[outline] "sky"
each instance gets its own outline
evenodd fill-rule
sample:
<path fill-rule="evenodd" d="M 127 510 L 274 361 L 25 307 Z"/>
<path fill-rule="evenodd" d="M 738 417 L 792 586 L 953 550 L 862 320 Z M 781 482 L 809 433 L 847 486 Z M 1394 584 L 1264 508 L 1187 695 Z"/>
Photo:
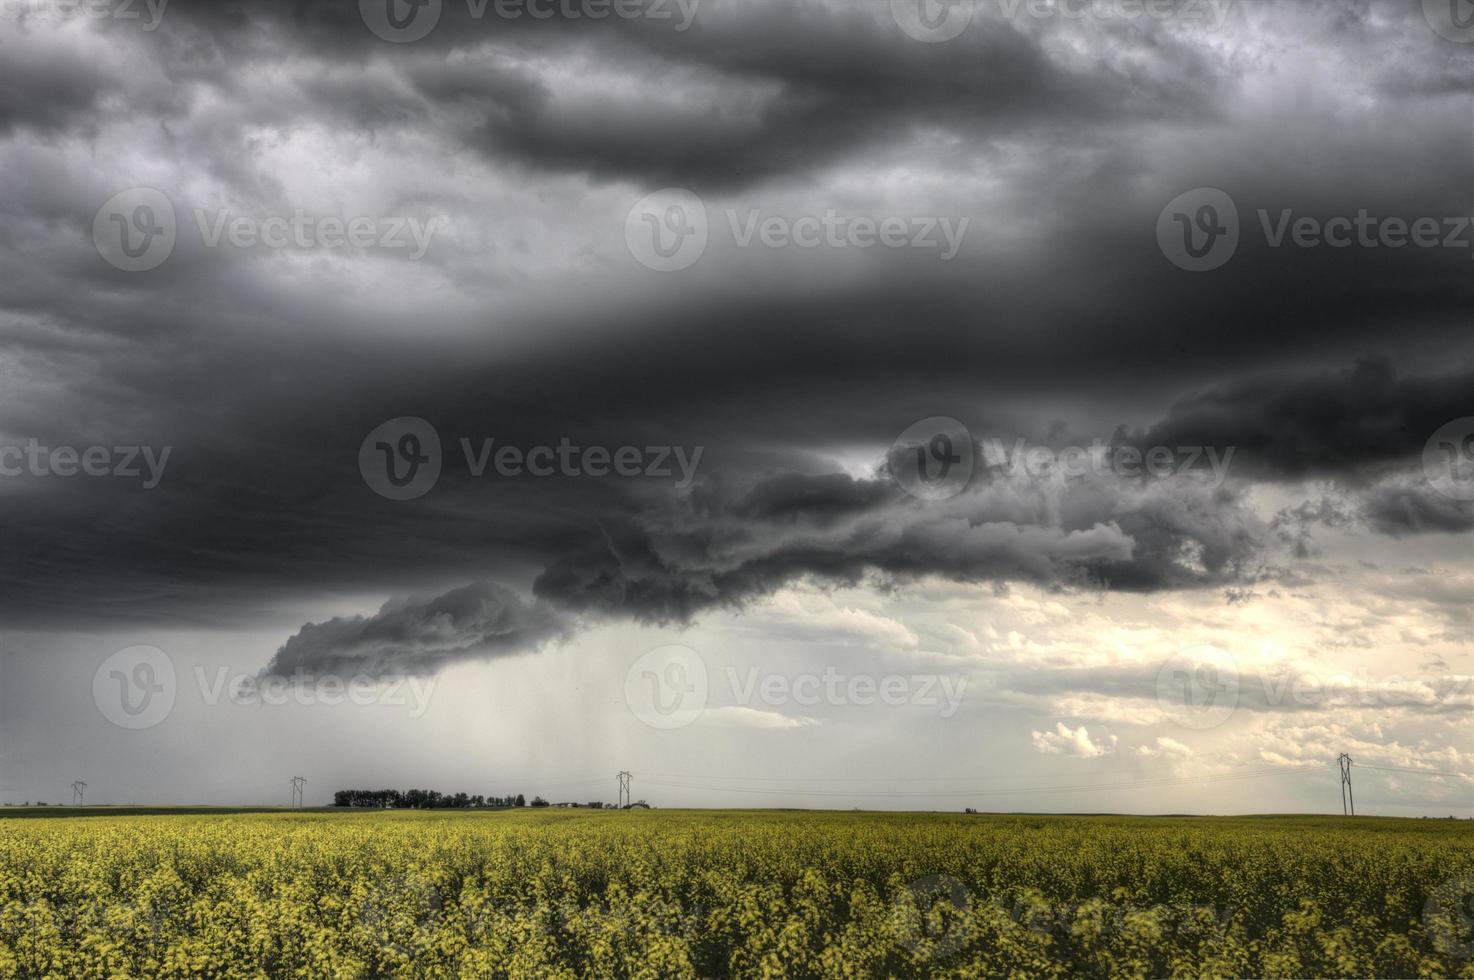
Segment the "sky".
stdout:
<path fill-rule="evenodd" d="M 1162 813 L 1340 812 L 1339 754 L 1350 755 L 1357 812 L 1474 817 L 1474 27 L 1466 0 L 394 0 L 266 2 L 0 0 L 0 800 L 68 802 L 76 779 L 96 803 L 287 803 L 294 774 L 320 804 L 336 789 L 393 787 L 612 803 L 620 770 L 656 805 Z"/>

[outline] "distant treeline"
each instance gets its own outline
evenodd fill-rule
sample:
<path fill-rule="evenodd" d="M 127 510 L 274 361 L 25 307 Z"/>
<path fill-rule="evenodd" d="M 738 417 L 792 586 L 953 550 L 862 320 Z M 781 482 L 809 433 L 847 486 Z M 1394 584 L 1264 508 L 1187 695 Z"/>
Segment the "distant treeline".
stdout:
<path fill-rule="evenodd" d="M 529 805 L 522 794 L 500 797 L 496 796 L 470 795 L 465 793 L 445 794 L 432 790 L 411 789 L 404 791 L 386 789 L 382 790 L 339 790 L 334 793 L 334 806 L 346 807 L 432 809 L 495 807 L 523 807 Z M 531 806 L 548 806 L 547 802 L 535 796 Z"/>

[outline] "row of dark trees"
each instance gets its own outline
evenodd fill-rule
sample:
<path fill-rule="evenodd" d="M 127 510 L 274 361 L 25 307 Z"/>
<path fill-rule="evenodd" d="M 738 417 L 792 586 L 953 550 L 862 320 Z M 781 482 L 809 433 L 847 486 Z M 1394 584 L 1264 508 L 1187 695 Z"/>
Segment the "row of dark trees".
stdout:
<path fill-rule="evenodd" d="M 334 806 L 388 809 L 444 809 L 524 807 L 529 805 L 522 794 L 500 797 L 496 796 L 470 795 L 463 792 L 445 794 L 432 790 L 411 789 L 404 791 L 384 789 L 380 790 L 339 790 L 334 793 Z M 535 796 L 530 805 L 534 807 L 548 806 L 547 801 Z"/>

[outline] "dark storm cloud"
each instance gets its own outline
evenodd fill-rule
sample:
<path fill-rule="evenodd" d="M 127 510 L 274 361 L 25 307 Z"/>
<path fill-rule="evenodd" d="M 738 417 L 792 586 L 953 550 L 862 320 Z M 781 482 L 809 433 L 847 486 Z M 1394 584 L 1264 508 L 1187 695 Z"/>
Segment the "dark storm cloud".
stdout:
<path fill-rule="evenodd" d="M 549 640 L 566 615 L 588 624 L 608 620 L 687 625 L 711 609 L 738 609 L 799 581 L 852 586 L 875 574 L 896 585 L 934 578 L 967 583 L 1022 581 L 1053 587 L 1115 588 L 1136 591 L 1200 587 L 1238 580 L 1256 572 L 1262 527 L 1231 494 L 1181 481 L 1131 486 L 1118 481 L 1083 481 L 1060 491 L 994 473 L 951 502 L 926 504 L 907 497 L 885 473 L 868 480 L 839 475 L 782 474 L 741 489 L 709 485 L 672 504 L 605 518 L 581 545 L 553 561 L 532 583 L 537 602 L 529 606 L 499 588 L 493 593 L 499 618 L 504 605 L 519 623 L 537 614 L 538 628 L 498 630 L 496 649 L 481 642 L 482 619 L 464 615 L 424 637 L 400 627 L 406 610 L 419 621 L 440 622 L 443 607 L 464 605 L 467 589 L 456 590 L 430 604 L 393 604 L 373 619 L 310 625 L 276 655 L 271 671 L 341 672 L 351 667 L 367 672 L 428 673 L 451 661 L 535 648 Z M 390 651 L 382 653 L 378 642 L 386 631 L 395 638 Z"/>
<path fill-rule="evenodd" d="M 12 40 L 0 47 L 0 138 L 19 127 L 40 134 L 64 130 L 73 125 L 86 124 L 90 115 L 96 111 L 107 81 L 104 72 L 76 53 L 57 46 L 34 47 Z"/>
<path fill-rule="evenodd" d="M 567 626 L 545 608 L 523 602 L 516 595 L 492 583 L 476 583 L 427 601 L 397 600 L 387 603 L 372 617 L 337 618 L 321 624 L 308 624 L 276 652 L 265 672 L 286 677 L 293 674 L 352 676 L 385 676 L 427 673 L 454 662 L 528 652 L 567 634 Z"/>
<path fill-rule="evenodd" d="M 1306 500 L 1295 506 L 1282 509 L 1274 518 L 1271 526 L 1284 542 L 1292 546 L 1294 555 L 1298 558 L 1309 558 L 1314 554 L 1313 535 L 1317 528 L 1340 530 L 1352 527 L 1356 517 L 1345 501 L 1323 496 L 1315 500 Z"/>
<path fill-rule="evenodd" d="M 542 615 L 680 622 L 753 601 L 799 579 L 1003 582 L 1132 590 L 1226 587 L 1257 579 L 1274 531 L 1259 525 L 1238 484 L 1212 490 L 1189 481 L 1085 481 L 1042 504 L 1043 488 L 987 477 L 951 505 L 919 506 L 886 479 L 839 474 L 836 458 L 873 460 L 917 418 L 952 414 L 983 438 L 1073 432 L 1146 444 L 1237 446 L 1236 483 L 1327 478 L 1364 494 L 1370 526 L 1386 532 L 1467 530 L 1468 508 L 1382 486 L 1416 461 L 1432 430 L 1469 412 L 1469 257 L 1464 251 L 1273 251 L 1254 239 L 1257 207 L 1333 213 L 1460 214 L 1473 174 L 1466 109 L 1442 94 L 1471 54 L 1390 5 L 1258 4 L 1259 36 L 1232 19 L 1222 35 L 1125 24 L 981 20 L 955 43 L 922 45 L 895 28 L 884 5 L 705 3 L 689 33 L 656 23 L 465 22 L 463 4 L 422 44 L 386 45 L 365 28 L 353 3 L 177 3 L 152 35 L 100 23 L 63 55 L 6 60 L 0 136 L 0 341 L 6 345 L 4 440 L 173 445 L 170 473 L 156 491 L 100 480 L 0 484 L 0 612 L 9 624 L 260 623 L 300 596 L 431 594 L 489 578 L 536 598 L 453 601 L 444 636 L 425 626 L 428 606 L 412 604 L 302 632 L 278 660 L 425 668 L 555 637 Z M 406 311 L 362 298 L 377 284 L 413 281 L 404 263 L 380 257 L 234 255 L 183 242 L 166 265 L 141 277 L 106 266 L 89 240 L 96 209 L 122 186 L 162 183 L 188 226 L 195 203 L 289 213 L 301 185 L 370 174 L 342 196 L 448 214 L 507 234 L 482 251 L 460 240 L 426 254 L 423 300 Z M 647 275 L 624 252 L 620 223 L 634 198 L 673 180 L 696 185 L 721 230 L 724 205 L 793 211 L 913 209 L 974 216 L 977 237 L 951 266 L 910 254 L 880 258 L 781 253 L 768 264 L 714 248 L 688 279 Z M 600 479 L 472 480 L 456 460 L 460 437 L 504 442 L 706 446 L 701 484 L 684 497 L 667 484 Z M 1173 268 L 1154 240 L 1158 211 L 1180 191 L 1211 183 L 1227 188 L 1242 207 L 1246 239 L 1231 265 L 1204 277 Z M 386 418 L 426 417 L 445 443 L 448 470 L 433 494 L 402 506 L 373 496 L 356 470 L 359 441 Z M 1281 58 L 1275 27 L 1307 52 L 1365 64 L 1358 80 Z M 1353 104 L 1317 104 L 1356 83 Z"/>
<path fill-rule="evenodd" d="M 538 594 L 569 609 L 669 621 L 689 619 L 706 608 L 744 603 L 806 575 L 850 582 L 872 571 L 913 578 L 935 575 L 967 581 L 1006 579 L 1142 590 L 1219 585 L 1253 577 L 1267 532 L 1246 520 L 1235 491 L 1172 481 L 1124 480 L 1074 486 L 1055 514 L 1033 499 L 1046 488 L 1020 484 L 1018 500 L 1004 494 L 1010 483 L 986 477 L 953 508 L 923 507 L 903 496 L 889 479 L 861 479 L 826 471 L 815 434 L 864 432 L 870 445 L 882 444 L 911 419 L 874 396 L 861 407 L 821 384 L 806 390 L 798 380 L 755 402 L 693 347 L 621 376 L 619 353 L 594 347 L 588 365 L 559 356 L 503 366 L 447 365 L 441 357 L 390 346 L 378 357 L 307 356 L 294 368 L 234 346 L 214 354 L 244 378 L 274 378 L 269 398 L 248 385 L 220 388 L 209 374 L 154 372 L 119 360 L 111 391 L 89 394 L 97 409 L 126 414 L 132 384 L 164 381 L 151 392 L 154 408 L 121 428 L 134 441 L 177 447 L 167 479 L 147 494 L 125 484 L 69 481 L 13 487 L 1 522 L 14 546 L 6 553 L 4 603 L 11 620 L 132 617 L 235 622 L 304 587 L 399 589 L 418 578 L 495 577 L 524 585 L 538 579 Z M 471 480 L 458 441 L 491 437 L 512 445 L 552 444 L 565 435 L 587 444 L 705 444 L 706 481 L 684 499 L 667 483 L 588 478 Z M 357 444 L 380 421 L 409 411 L 430 418 L 441 432 L 448 468 L 440 486 L 426 499 L 398 505 L 373 496 L 357 471 Z M 1274 457 L 1300 432 L 1287 415 L 1283 445 L 1266 443 L 1263 409 L 1326 380 L 1319 374 L 1226 388 L 1191 400 L 1214 409 L 1201 423 L 1175 416 L 1150 431 L 1167 445 L 1241 445 Z M 1423 438 L 1374 441 L 1371 454 L 1325 454 L 1318 472 L 1362 485 L 1368 464 L 1417 464 Z M 77 445 L 96 426 L 57 426 L 44 399 L 18 428 Z M 1411 405 L 1444 385 L 1427 378 L 1406 381 Z M 765 433 L 794 447 L 790 453 L 758 448 Z M 707 376 L 711 387 L 703 394 L 679 373 Z"/>
<path fill-rule="evenodd" d="M 235 111 L 258 125 L 333 120 L 370 129 L 416 130 L 433 120 L 438 135 L 485 154 L 494 162 L 659 185 L 683 181 L 704 190 L 741 186 L 826 165 L 935 127 L 976 135 L 1091 125 L 1102 119 L 1192 119 L 1217 114 L 1224 81 L 1208 53 L 1153 25 L 1100 24 L 1111 50 L 1149 52 L 1152 68 L 1145 72 L 1125 58 L 1100 57 L 1086 70 L 1064 68 L 1045 53 L 1053 29 L 1047 22 L 1003 18 L 983 3 L 976 27 L 946 46 L 920 45 L 900 31 L 884 4 L 703 1 L 686 31 L 657 18 L 570 19 L 554 4 L 552 18 L 473 16 L 469 3 L 444 3 L 436 31 L 413 45 L 388 45 L 367 30 L 354 4 L 264 2 L 174 6 L 158 32 L 111 35 L 163 66 L 171 81 L 231 93 Z M 253 75 L 284 70 L 286 98 L 259 99 Z M 591 69 L 618 82 L 585 90 L 578 77 Z M 317 64 L 317 71 L 291 72 L 302 62 Z"/>
<path fill-rule="evenodd" d="M 1063 71 L 1048 61 L 1037 39 L 1003 21 L 967 34 L 951 45 L 929 51 L 874 15 L 886 8 L 861 4 L 849 10 L 817 5 L 753 4 L 734 17 L 732 9 L 707 1 L 702 18 L 687 35 L 650 28 L 626 37 L 624 51 L 604 43 L 599 53 L 628 62 L 628 76 L 645 98 L 609 93 L 581 99 L 559 98 L 541 81 L 467 64 L 427 66 L 412 73 L 419 92 L 431 101 L 470 110 L 465 138 L 491 156 L 586 173 L 596 178 L 630 178 L 654 186 L 678 182 L 709 191 L 810 170 L 931 127 L 1000 135 L 1020 126 L 1077 125 L 1128 106 L 1131 116 L 1186 116 L 1200 111 L 1213 94 L 1213 80 L 1198 53 L 1160 38 L 1162 55 L 1176 70 L 1144 78 L 1108 70 L 1089 75 Z"/>
<path fill-rule="evenodd" d="M 1439 493 L 1422 481 L 1412 479 L 1388 481 L 1377 485 L 1367 492 L 1363 505 L 1363 513 L 1369 525 L 1381 533 L 1396 536 L 1425 533 L 1464 533 L 1474 530 L 1474 505 L 1467 501 L 1458 501 Z"/>
<path fill-rule="evenodd" d="M 1216 445 L 1237 447 L 1234 464 L 1253 476 L 1284 480 L 1329 476 L 1352 479 L 1382 464 L 1405 462 L 1441 426 L 1474 410 L 1474 369 L 1424 376 L 1402 374 L 1386 359 L 1365 360 L 1350 368 L 1317 374 L 1247 379 L 1187 397 L 1174 404 L 1163 421 L 1128 438 L 1136 446 Z"/>
<path fill-rule="evenodd" d="M 807 520 L 823 526 L 842 518 L 872 510 L 895 499 L 897 489 L 887 481 L 856 479 L 843 474 L 809 476 L 802 474 L 783 474 L 764 481 L 738 499 L 725 506 L 716 493 L 700 493 L 693 508 L 704 514 L 720 512 L 725 507 L 733 517 L 761 521 Z"/>
<path fill-rule="evenodd" d="M 1022 580 L 1047 585 L 1087 585 L 1146 590 L 1214 584 L 1244 574 L 1257 553 L 1259 527 L 1228 493 L 1206 505 L 1216 492 L 1183 482 L 1132 488 L 1112 481 L 1083 481 L 1060 491 L 1026 481 L 990 479 L 944 505 L 906 498 L 884 474 L 872 481 L 787 475 L 775 479 L 793 506 L 773 511 L 769 484 L 731 495 L 695 493 L 685 506 L 610 528 L 593 547 L 555 562 L 534 584 L 539 597 L 580 610 L 597 610 L 654 622 L 686 621 L 710 606 L 740 606 L 805 577 L 852 585 L 873 571 L 900 581 L 934 576 L 960 582 Z M 844 481 L 852 486 L 837 495 L 833 488 Z M 854 506 L 861 497 L 874 501 L 867 507 Z M 806 482 L 814 493 L 800 492 Z"/>

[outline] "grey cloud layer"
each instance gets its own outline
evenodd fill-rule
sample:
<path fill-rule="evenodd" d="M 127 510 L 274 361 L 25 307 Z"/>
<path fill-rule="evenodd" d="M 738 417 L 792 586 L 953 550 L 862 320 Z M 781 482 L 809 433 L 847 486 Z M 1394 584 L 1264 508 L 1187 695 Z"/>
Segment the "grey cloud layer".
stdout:
<path fill-rule="evenodd" d="M 799 578 L 1000 581 L 1137 591 L 1250 584 L 1272 574 L 1281 532 L 1297 548 L 1334 516 L 1306 511 L 1267 527 L 1245 500 L 1251 482 L 1331 481 L 1354 520 L 1387 535 L 1466 533 L 1474 515 L 1419 483 L 1417 456 L 1434 428 L 1473 412 L 1468 255 L 1444 250 L 1286 252 L 1247 237 L 1231 266 L 1202 278 L 1166 263 L 1154 240 L 1156 213 L 1180 191 L 1206 184 L 1230 190 L 1252 232 L 1256 207 L 1317 213 L 1460 214 L 1473 173 L 1466 102 L 1474 52 L 1436 37 L 1416 10 L 1392 2 L 1243 4 L 1219 33 L 1172 23 L 1004 21 L 988 3 L 965 36 L 939 46 L 913 42 L 889 20 L 886 4 L 704 2 L 690 32 L 651 22 L 468 22 L 460 3 L 426 42 L 389 46 L 366 30 L 353 3 L 174 4 L 152 34 L 104 22 L 61 31 L 0 21 L 0 341 L 6 356 L 3 439 L 175 446 L 168 481 L 148 495 L 105 481 L 0 484 L 0 614 L 16 625 L 257 622 L 304 593 L 444 594 L 441 599 L 303 629 L 272 665 L 406 670 L 538 646 L 577 618 L 685 622 L 711 608 L 745 604 Z M 837 474 L 836 456 L 874 458 L 909 423 L 938 413 L 962 418 L 980 438 L 1078 433 L 1137 444 L 1239 446 L 1229 485 L 1215 490 L 1189 481 L 1084 481 L 1059 491 L 988 476 L 953 503 L 922 508 L 884 479 Z M 191 205 L 224 204 L 246 213 L 288 213 L 308 187 L 332 208 L 452 215 L 458 224 L 413 271 L 395 257 L 236 254 L 185 241 L 163 267 L 140 277 L 105 266 L 89 241 L 95 209 L 121 187 L 159 185 L 189 222 Z M 650 276 L 624 253 L 621 221 L 635 199 L 668 183 L 686 184 L 718 208 L 972 215 L 975 236 L 951 266 L 903 256 L 709 254 L 689 278 Z M 447 442 L 493 436 L 514 444 L 703 444 L 710 480 L 686 498 L 661 485 L 582 480 L 476 482 L 452 471 L 426 500 L 395 507 L 369 493 L 354 464 L 359 439 L 386 418 L 430 418 Z M 518 594 L 454 585 L 491 579 Z"/>
<path fill-rule="evenodd" d="M 278 675 L 387 676 L 428 673 L 456 661 L 528 652 L 565 635 L 567 627 L 544 609 L 526 603 L 507 590 L 490 583 L 476 583 L 427 601 L 399 600 L 387 603 L 372 617 L 337 618 L 324 623 L 307 625 L 277 651 L 266 671 Z"/>
<path fill-rule="evenodd" d="M 974 488 L 944 505 L 923 504 L 902 494 L 885 474 L 861 480 L 842 475 L 780 475 L 741 490 L 709 485 L 673 504 L 604 520 L 583 545 L 554 561 L 533 582 L 542 624 L 617 619 L 685 625 L 712 608 L 738 608 L 803 579 L 830 585 L 856 584 L 875 574 L 895 584 L 933 577 L 968 583 L 1027 581 L 1044 585 L 1142 590 L 1199 587 L 1240 580 L 1257 573 L 1263 527 L 1228 491 L 1205 487 L 1191 480 L 1138 482 L 1109 479 L 1052 486 L 1000 473 L 985 474 Z M 472 618 L 448 638 L 438 633 L 421 645 L 399 629 L 404 607 L 395 606 L 373 621 L 374 636 L 389 630 L 398 641 L 389 654 L 362 651 L 364 623 L 336 621 L 303 629 L 273 660 L 274 670 L 332 671 L 350 664 L 392 663 L 396 672 L 430 672 L 450 660 L 532 649 L 551 638 L 553 628 L 505 631 L 493 647 L 484 642 L 481 620 Z M 499 590 L 498 597 L 522 621 L 529 608 Z M 435 602 L 459 605 L 465 590 L 456 590 Z M 414 607 L 433 619 L 436 605 Z"/>

